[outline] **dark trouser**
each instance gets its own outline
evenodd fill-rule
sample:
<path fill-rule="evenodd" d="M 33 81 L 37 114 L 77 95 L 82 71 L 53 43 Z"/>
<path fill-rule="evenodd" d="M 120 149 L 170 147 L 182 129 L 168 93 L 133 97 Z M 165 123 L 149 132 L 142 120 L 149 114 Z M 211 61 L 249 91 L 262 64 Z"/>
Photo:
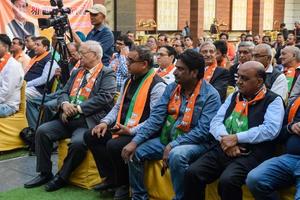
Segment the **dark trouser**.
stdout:
<path fill-rule="evenodd" d="M 184 185 L 185 187 L 184 193 L 187 200 L 194 200 L 205 199 L 205 189 L 206 185 L 211 183 L 219 178 L 218 193 L 222 200 L 242 200 L 242 191 L 241 187 L 245 182 L 248 172 L 260 164 L 261 160 L 258 160 L 254 154 L 251 154 L 247 156 L 242 156 L 234 158 L 228 157 L 223 151 L 219 145 L 210 151 L 202 156 L 191 165 L 186 172 Z"/>
<path fill-rule="evenodd" d="M 132 136 L 120 136 L 120 137 L 113 139 L 109 140 L 107 143 L 106 147 L 113 164 L 114 174 L 114 182 L 116 186 L 127 185 L 129 185 L 129 179 L 128 166 L 124 161 L 121 156 L 122 149 L 132 140 Z"/>
<path fill-rule="evenodd" d="M 113 174 L 112 163 L 106 149 L 106 145 L 107 141 L 111 139 L 111 135 L 108 131 L 103 137 L 98 138 L 96 134 L 92 136 L 91 131 L 87 131 L 84 136 L 84 138 L 85 142 L 92 153 L 98 170 L 100 175 L 102 178 L 106 177 L 109 182 L 113 183 Z"/>
<path fill-rule="evenodd" d="M 70 175 L 79 165 L 84 159 L 86 154 L 87 148 L 84 142 L 83 137 L 84 133 L 88 130 L 84 117 L 79 117 L 81 118 L 75 120 L 71 120 L 68 124 L 63 124 L 62 120 L 54 120 L 41 125 L 37 130 L 35 138 L 36 142 L 37 168 L 37 172 L 41 172 L 50 173 L 52 170 L 51 154 L 53 143 L 56 141 L 67 138 L 71 138 L 71 142 L 69 144 L 68 153 L 65 159 L 62 167 L 59 172 L 61 178 L 67 181 Z"/>
<path fill-rule="evenodd" d="M 85 140 L 88 147 L 91 150 L 101 177 L 106 177 L 108 182 L 112 183 L 116 186 L 128 184 L 129 183 L 128 176 L 128 167 L 123 160 L 121 156 L 121 152 L 124 146 L 130 142 L 132 138 L 131 136 L 121 136 L 115 139 L 111 139 L 111 133 L 107 132 L 104 137 L 98 138 L 96 136 L 92 136 L 90 132 L 85 133 Z"/>

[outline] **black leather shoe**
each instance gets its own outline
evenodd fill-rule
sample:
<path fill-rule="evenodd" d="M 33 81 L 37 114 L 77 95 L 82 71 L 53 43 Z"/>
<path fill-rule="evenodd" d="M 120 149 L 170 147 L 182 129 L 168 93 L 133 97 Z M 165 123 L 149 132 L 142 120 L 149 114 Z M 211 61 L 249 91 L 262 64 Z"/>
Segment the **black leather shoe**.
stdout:
<path fill-rule="evenodd" d="M 129 187 L 128 185 L 125 185 L 121 186 L 117 188 L 115 193 L 114 196 L 114 200 L 125 200 L 129 199 Z"/>
<path fill-rule="evenodd" d="M 108 181 L 104 180 L 104 181 L 97 185 L 93 188 L 95 191 L 101 191 L 113 188 L 114 186 L 114 184 Z"/>
<path fill-rule="evenodd" d="M 50 192 L 58 190 L 65 186 L 67 184 L 65 180 L 63 180 L 58 174 L 54 176 L 54 178 L 45 185 L 45 190 L 48 192 Z"/>
<path fill-rule="evenodd" d="M 40 186 L 46 183 L 52 179 L 53 175 L 52 173 L 42 173 L 36 177 L 28 182 L 24 184 L 24 188 L 31 188 Z"/>

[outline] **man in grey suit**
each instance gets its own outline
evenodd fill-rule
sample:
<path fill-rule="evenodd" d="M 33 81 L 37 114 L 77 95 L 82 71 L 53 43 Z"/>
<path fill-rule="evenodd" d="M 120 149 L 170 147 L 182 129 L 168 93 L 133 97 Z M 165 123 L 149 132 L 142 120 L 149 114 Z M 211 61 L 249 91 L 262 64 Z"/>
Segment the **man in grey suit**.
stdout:
<path fill-rule="evenodd" d="M 48 122 L 40 126 L 36 132 L 36 138 L 37 170 L 40 174 L 30 181 L 24 184 L 25 189 L 39 186 L 48 182 L 44 189 L 49 192 L 57 190 L 65 186 L 72 171 L 76 169 L 85 157 L 87 149 L 86 145 L 83 141 L 83 136 L 86 131 L 96 126 L 104 116 L 106 116 L 113 106 L 113 101 L 116 89 L 115 73 L 109 68 L 104 67 L 101 61 L 103 52 L 101 46 L 96 41 L 88 41 L 82 43 L 79 49 L 81 59 L 82 67 L 73 72 L 69 80 L 65 86 L 62 93 L 58 99 L 58 105 L 60 110 L 58 119 Z M 66 138 L 71 138 L 67 156 L 62 167 L 58 173 L 53 177 L 52 173 L 51 152 L 53 142 Z"/>

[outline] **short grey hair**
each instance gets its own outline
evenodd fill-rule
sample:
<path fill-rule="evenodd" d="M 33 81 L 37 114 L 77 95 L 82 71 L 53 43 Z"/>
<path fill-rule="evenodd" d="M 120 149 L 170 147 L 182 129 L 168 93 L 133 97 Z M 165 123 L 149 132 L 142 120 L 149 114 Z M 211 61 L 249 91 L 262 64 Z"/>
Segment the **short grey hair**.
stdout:
<path fill-rule="evenodd" d="M 95 41 L 89 40 L 85 42 L 82 42 L 79 48 L 80 49 L 82 45 L 86 45 L 90 51 L 94 52 L 100 60 L 101 58 L 102 60 L 103 54 L 103 50 L 100 44 L 98 44 L 100 43 Z"/>
<path fill-rule="evenodd" d="M 139 60 L 143 61 L 147 61 L 148 62 L 148 66 L 149 68 L 153 67 L 154 62 L 153 53 L 152 53 L 150 48 L 148 46 L 144 45 L 140 45 L 136 46 L 133 46 L 131 50 L 129 51 L 136 51 L 138 53 L 139 59 Z"/>
<path fill-rule="evenodd" d="M 271 46 L 267 44 L 258 44 L 258 45 L 254 47 L 256 48 L 260 48 L 258 47 L 263 48 L 264 48 L 265 52 L 266 50 L 267 55 L 273 57 L 273 54 Z"/>
<path fill-rule="evenodd" d="M 294 47 L 295 49 L 294 53 L 295 51 L 295 55 L 297 62 L 300 62 L 300 49 L 298 47 Z"/>
<path fill-rule="evenodd" d="M 204 46 L 211 46 L 215 49 L 213 50 L 216 51 L 216 48 L 214 44 L 210 41 L 204 41 L 206 42 L 202 43 L 199 49 L 200 52 L 201 50 Z"/>
<path fill-rule="evenodd" d="M 238 46 L 238 48 L 243 47 L 247 47 L 251 49 L 253 49 L 255 46 L 253 42 L 245 41 L 241 42 L 240 42 Z"/>
<path fill-rule="evenodd" d="M 300 49 L 298 47 L 292 46 L 287 46 L 283 49 L 286 49 L 292 52 L 293 54 L 294 52 L 294 56 L 297 62 L 300 62 Z"/>

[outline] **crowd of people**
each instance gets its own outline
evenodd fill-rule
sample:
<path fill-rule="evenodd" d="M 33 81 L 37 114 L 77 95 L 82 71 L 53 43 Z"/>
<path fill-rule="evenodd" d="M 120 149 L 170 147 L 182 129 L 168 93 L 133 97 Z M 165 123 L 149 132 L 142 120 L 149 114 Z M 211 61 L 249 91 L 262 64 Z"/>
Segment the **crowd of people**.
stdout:
<path fill-rule="evenodd" d="M 246 184 L 256 200 L 278 199 L 278 189 L 292 185 L 297 187 L 295 199 L 300 198 L 299 173 L 300 153 L 297 147 L 300 143 L 300 51 L 295 33 L 279 33 L 275 42 L 268 36 L 242 34 L 238 44 L 230 43 L 228 33 L 221 33 L 218 40 L 213 41 L 201 37 L 196 41 L 189 35 L 176 34 L 172 37 L 166 34 L 148 37 L 146 44 L 137 46 L 134 42 L 135 34 L 130 31 L 114 39 L 113 32 L 104 24 L 107 16 L 106 8 L 100 4 L 96 4 L 88 10 L 93 28 L 85 37 L 81 32 L 75 34 L 75 40 L 67 45 L 69 54 L 68 63 L 69 80 L 65 83 L 59 82 L 63 72 L 58 61 L 60 56 L 58 51 L 50 71 L 53 49 L 48 38 L 41 36 L 28 35 L 11 39 L 7 34 L 0 34 L 0 117 L 8 117 L 19 111 L 21 86 L 25 79 L 26 83 L 27 119 L 31 128 L 35 129 L 43 93 L 46 92 L 42 124 L 37 127 L 35 137 L 36 169 L 38 176 L 24 184 L 25 189 L 44 185 L 47 192 L 55 191 L 66 186 L 72 173 L 83 161 L 88 150 L 91 151 L 100 175 L 104 181 L 95 187 L 95 191 L 113 190 L 115 200 L 130 198 L 129 188 L 133 200 L 149 198 L 144 184 L 145 160 L 163 160 L 162 175 L 169 169 L 175 195 L 172 199 L 205 199 L 205 187 L 219 178 L 218 193 L 222 200 L 242 199 L 242 185 Z M 67 156 L 56 175 L 52 174 L 51 154 L 54 142 L 70 137 Z M 279 156 L 275 157 L 275 146 L 286 143 L 286 150 Z M 46 80 L 49 76 L 51 85 Z"/>

